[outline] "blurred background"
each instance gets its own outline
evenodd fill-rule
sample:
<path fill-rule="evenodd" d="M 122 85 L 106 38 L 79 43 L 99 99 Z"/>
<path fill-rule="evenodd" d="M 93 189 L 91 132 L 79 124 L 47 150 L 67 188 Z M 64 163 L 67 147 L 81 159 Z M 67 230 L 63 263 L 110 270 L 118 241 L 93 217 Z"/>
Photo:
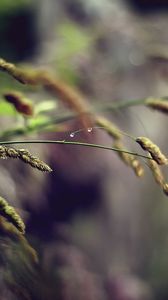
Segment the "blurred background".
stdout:
<path fill-rule="evenodd" d="M 115 153 L 103 150 L 69 146 L 30 146 L 33 153 L 45 158 L 55 171 L 51 174 L 41 174 L 18 162 L 2 162 L 0 168 L 0 194 L 13 205 L 19 207 L 27 226 L 27 235 L 30 242 L 40 255 L 41 277 L 34 281 L 34 275 L 27 269 L 20 268 L 20 262 L 16 261 L 14 276 L 19 285 L 27 291 L 19 299 L 98 300 L 150 300 L 155 299 L 168 300 L 168 200 L 155 183 L 147 166 L 145 176 L 141 179 L 135 177 L 133 171 L 123 164 Z M 168 0 L 147 1 L 143 0 L 15 0 L 0 0 L 0 57 L 18 64 L 32 65 L 36 68 L 41 68 L 51 71 L 64 81 L 78 88 L 85 96 L 90 103 L 120 101 L 145 98 L 150 96 L 159 97 L 168 96 Z M 112 120 L 126 132 L 134 136 L 147 136 L 156 142 L 166 154 L 168 154 L 167 137 L 168 116 L 137 106 L 112 113 L 106 111 L 105 116 Z M 82 132 L 77 133 L 72 140 L 83 141 L 88 140 L 93 143 L 112 145 L 111 139 L 99 129 L 93 128 L 88 137 Z M 46 138 L 71 140 L 70 132 L 80 129 L 77 121 L 72 121 L 66 131 L 42 135 Z M 4 268 L 12 268 L 13 264 L 1 267 L 0 284 L 2 292 L 1 299 L 18 299 L 15 294 L 16 290 L 8 291 L 3 276 Z M 7 75 L 0 73 L 0 92 L 9 84 Z M 125 144 L 135 151 L 139 150 L 133 141 L 125 137 Z M 47 96 L 41 92 L 31 96 L 36 102 Z M 7 118 L 1 117 L 1 126 L 12 121 Z M 166 168 L 164 173 L 168 176 Z"/>

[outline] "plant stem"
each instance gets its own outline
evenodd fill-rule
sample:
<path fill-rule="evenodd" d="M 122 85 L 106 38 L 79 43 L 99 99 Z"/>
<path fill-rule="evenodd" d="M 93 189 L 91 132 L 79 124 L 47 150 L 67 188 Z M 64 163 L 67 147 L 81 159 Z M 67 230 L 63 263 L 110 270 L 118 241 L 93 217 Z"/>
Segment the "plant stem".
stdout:
<path fill-rule="evenodd" d="M 27 134 L 33 132 L 39 132 L 43 130 L 48 126 L 56 124 L 60 124 L 71 120 L 79 116 L 73 112 L 68 112 L 60 115 L 54 116 L 56 117 L 51 117 L 50 120 L 44 120 L 42 123 L 35 126 L 30 124 L 29 126 L 25 127 L 17 127 L 4 131 L 0 134 L 0 139 L 4 139 L 19 135 Z M 101 103 L 95 104 L 95 107 L 92 107 L 90 112 L 88 113 L 105 112 L 114 111 L 116 110 L 125 108 L 137 105 L 143 105 L 146 100 L 147 99 L 142 99 L 134 100 L 136 99 L 132 100 L 118 102 L 108 103 L 103 104 Z M 162 98 L 166 101 L 168 99 Z"/>
<path fill-rule="evenodd" d="M 80 146 L 96 148 L 101 149 L 114 151 L 118 152 L 122 152 L 127 153 L 132 155 L 137 156 L 144 158 L 151 159 L 150 157 L 134 152 L 129 151 L 125 149 L 121 149 L 123 150 L 117 148 L 106 146 L 98 144 L 94 144 L 82 142 L 75 142 L 77 141 L 71 142 L 73 141 L 57 140 L 23 140 L 21 141 L 4 141 L 0 142 L 0 145 L 6 145 L 23 144 L 58 144 L 69 145 Z"/>
<path fill-rule="evenodd" d="M 120 109 L 131 107 L 131 106 L 142 105 L 145 103 L 146 99 L 146 98 L 142 99 L 137 99 L 122 101 L 117 102 L 117 101 L 110 103 L 112 102 L 108 103 L 99 103 L 95 105 L 95 108 L 93 108 L 93 111 L 97 112 L 100 111 L 100 112 L 103 111 L 114 111 Z"/>

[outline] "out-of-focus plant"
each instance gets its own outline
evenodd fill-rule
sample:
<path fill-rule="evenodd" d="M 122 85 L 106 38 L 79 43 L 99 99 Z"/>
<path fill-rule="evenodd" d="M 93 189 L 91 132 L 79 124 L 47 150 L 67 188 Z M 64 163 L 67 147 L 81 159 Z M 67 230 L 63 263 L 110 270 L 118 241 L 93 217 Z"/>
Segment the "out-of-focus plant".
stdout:
<path fill-rule="evenodd" d="M 157 110 L 167 114 L 168 111 L 167 98 L 157 99 L 151 98 L 127 101 L 123 102 L 89 105 L 79 91 L 65 82 L 43 70 L 37 70 L 28 68 L 18 67 L 0 58 L 0 70 L 11 76 L 12 80 L 18 82 L 14 89 L 14 84 L 12 88 L 6 87 L 0 88 L 0 113 L 1 117 L 11 118 L 11 122 L 0 132 L 0 159 L 17 159 L 41 171 L 48 172 L 53 171 L 50 167 L 40 159 L 32 154 L 26 149 L 18 149 L 9 145 L 35 143 L 66 144 L 77 146 L 92 147 L 115 151 L 126 165 L 132 168 L 136 175 L 141 178 L 144 174 L 144 167 L 139 158 L 143 158 L 150 169 L 156 182 L 162 189 L 167 196 L 168 194 L 168 185 L 161 170 L 162 165 L 167 165 L 168 161 L 167 157 L 162 153 L 159 147 L 146 137 L 134 137 L 124 132 L 117 126 L 100 114 L 103 111 L 113 111 L 135 105 L 144 105 L 148 108 Z M 66 121 L 78 118 L 81 127 L 88 136 L 94 127 L 102 128 L 112 139 L 113 147 L 91 143 L 65 140 L 52 140 L 26 139 L 33 134 L 37 134 L 41 132 L 56 132 L 60 130 L 67 130 Z M 6 200 L 0 197 L 0 228 L 1 234 L 6 236 L 19 242 L 25 253 L 33 262 L 37 263 L 38 259 L 36 253 L 29 244 L 24 236 L 25 232 L 25 226 L 21 218 L 12 206 L 10 206 Z M 37 104 L 30 100 L 26 94 L 29 90 L 29 86 L 31 86 L 31 93 L 37 93 L 41 87 L 50 95 L 49 100 L 43 100 Z M 145 153 L 137 153 L 125 149 L 122 137 L 127 136 L 133 140 Z M 26 90 L 18 91 L 20 85 L 27 86 Z M 63 107 L 59 112 L 58 105 L 59 99 Z M 72 138 L 79 130 L 70 134 Z M 21 140 L 16 140 L 19 135 Z"/>
<path fill-rule="evenodd" d="M 77 77 L 76 71 L 72 66 L 75 62 L 75 58 L 81 57 L 82 55 L 83 54 L 90 50 L 93 38 L 91 40 L 91 36 L 89 33 L 85 28 L 77 27 L 75 23 L 69 21 L 67 22 L 59 25 L 57 29 L 57 34 L 58 38 L 56 50 L 56 57 L 54 60 L 55 66 L 56 64 L 57 73 L 61 78 L 73 84 L 76 84 L 78 80 L 78 75 Z M 59 39 L 61 39 L 61 43 L 59 43 Z"/>
<path fill-rule="evenodd" d="M 33 167 L 43 171 L 51 172 L 51 168 L 38 158 L 32 155 L 28 150 L 12 148 L 6 145 L 12 144 L 33 143 L 52 143 L 78 145 L 112 150 L 118 152 L 122 160 L 135 171 L 135 174 L 139 177 L 143 176 L 144 172 L 142 164 L 138 161 L 137 156 L 146 158 L 147 163 L 152 172 L 157 183 L 162 187 L 163 191 L 167 194 L 167 184 L 161 171 L 159 165 L 166 165 L 168 161 L 167 157 L 162 153 L 158 146 L 154 144 L 151 140 L 145 137 L 132 137 L 125 133 L 113 123 L 100 115 L 99 111 L 105 110 L 109 111 L 131 106 L 136 105 L 142 105 L 166 113 L 168 112 L 167 99 L 155 99 L 151 98 L 136 100 L 126 101 L 122 103 L 116 103 L 96 104 L 95 107 L 89 105 L 83 96 L 74 88 L 50 74 L 42 70 L 38 70 L 19 68 L 12 64 L 0 58 L 0 70 L 12 76 L 15 80 L 24 85 L 41 87 L 50 94 L 50 97 L 54 96 L 56 100 L 48 100 L 35 104 L 22 93 L 12 89 L 7 91 L 2 90 L 0 106 L 0 114 L 4 116 L 16 116 L 19 118 L 11 125 L 0 132 L 0 158 L 17 158 Z M 104 130 L 114 140 L 114 147 L 109 147 L 102 145 L 87 143 L 62 140 L 58 141 L 44 140 L 28 140 L 13 141 L 8 140 L 17 136 L 29 135 L 33 132 L 55 131 L 59 130 L 59 125 L 64 125 L 66 121 L 74 118 L 78 117 L 81 125 L 87 133 L 91 132 L 93 127 L 98 127 Z M 123 135 L 129 136 L 147 152 L 147 155 L 136 153 L 125 149 L 122 140 Z M 65 109 L 62 113 L 56 112 L 56 117 L 48 113 L 57 106 L 58 98 L 60 99 Z M 71 133 L 71 137 L 75 135 L 75 133 Z M 20 122 L 21 117 L 24 122 Z"/>

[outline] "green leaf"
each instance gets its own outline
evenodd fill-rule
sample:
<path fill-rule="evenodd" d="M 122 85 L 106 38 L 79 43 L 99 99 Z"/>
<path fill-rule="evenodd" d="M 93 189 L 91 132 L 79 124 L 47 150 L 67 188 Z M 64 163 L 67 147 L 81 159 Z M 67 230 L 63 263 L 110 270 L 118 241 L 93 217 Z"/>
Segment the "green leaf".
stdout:
<path fill-rule="evenodd" d="M 0 3 L 0 11 L 1 13 L 8 12 L 21 9 L 22 8 L 23 8 L 28 5 L 31 5 L 32 1 L 30 0 L 14 0 L 16 1 L 10 0 L 1 0 Z"/>
<path fill-rule="evenodd" d="M 38 117 L 34 118 L 29 120 L 29 126 L 27 126 L 31 129 L 29 130 L 33 130 L 42 126 L 46 126 L 44 125 L 49 122 L 50 118 L 46 116 L 39 115 Z"/>
<path fill-rule="evenodd" d="M 58 27 L 57 28 L 57 32 L 58 40 L 56 50 L 56 57 L 55 61 L 57 73 L 63 79 L 74 84 L 77 82 L 78 78 L 75 66 L 75 62 L 76 58 L 87 51 L 89 51 L 92 41 L 91 35 L 90 32 L 85 29 L 81 27 L 79 27 L 73 22 L 69 21 L 67 22 L 62 24 Z"/>
<path fill-rule="evenodd" d="M 16 116 L 17 112 L 16 111 L 11 104 L 6 102 L 2 100 L 0 102 L 0 115 L 3 116 L 3 115 L 6 116 Z"/>
<path fill-rule="evenodd" d="M 61 41 L 60 48 L 58 49 L 60 53 L 59 53 L 62 58 L 64 57 L 64 58 L 73 56 L 73 55 L 81 53 L 81 51 L 85 50 L 90 46 L 91 38 L 88 32 L 82 28 L 77 27 L 75 23 L 71 22 L 68 22 L 61 25 L 58 30 L 58 34 L 61 39 Z"/>
<path fill-rule="evenodd" d="M 36 103 L 35 110 L 35 114 L 40 114 L 45 112 L 50 111 L 56 108 L 57 108 L 57 104 L 56 101 L 52 100 L 45 100 L 47 101 L 43 101 L 37 104 Z"/>

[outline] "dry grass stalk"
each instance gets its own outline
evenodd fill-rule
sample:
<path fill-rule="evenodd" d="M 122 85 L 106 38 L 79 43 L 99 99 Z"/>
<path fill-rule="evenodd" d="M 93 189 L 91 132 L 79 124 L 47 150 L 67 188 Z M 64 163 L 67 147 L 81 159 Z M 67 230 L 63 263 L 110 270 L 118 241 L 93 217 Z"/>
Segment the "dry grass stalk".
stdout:
<path fill-rule="evenodd" d="M 0 146 L 0 158 L 4 159 L 7 158 L 17 158 L 28 164 L 34 168 L 35 168 L 41 171 L 46 172 L 51 172 L 52 170 L 49 166 L 37 157 L 33 156 L 28 150 L 22 149 L 17 149 L 9 147 L 4 146 Z"/>
<path fill-rule="evenodd" d="M 142 148 L 142 149 L 149 152 L 154 160 L 160 165 L 166 165 L 168 163 L 168 159 L 165 156 L 161 151 L 159 147 L 156 145 L 149 139 L 145 137 L 138 137 L 137 139 L 136 137 L 136 141 Z"/>
<path fill-rule="evenodd" d="M 144 169 L 143 167 L 136 157 L 131 154 L 130 154 L 123 152 L 117 152 L 119 156 L 125 164 L 131 167 L 134 171 L 137 177 L 142 177 L 144 174 Z M 118 141 L 117 140 L 113 146 L 118 149 L 122 150 L 124 148 L 121 142 Z"/>
<path fill-rule="evenodd" d="M 63 82 L 58 79 L 53 78 L 52 76 L 43 71 L 33 72 L 29 72 L 26 70 L 22 70 L 18 68 L 13 64 L 9 63 L 2 59 L 0 59 L 0 70 L 7 72 L 10 75 L 23 84 L 38 85 L 40 85 L 49 92 L 55 96 L 60 98 L 64 104 L 71 108 L 74 111 L 79 114 L 81 121 L 85 128 L 93 126 L 92 125 L 92 120 L 91 116 L 88 112 L 88 105 L 85 99 L 82 97 L 80 93 L 73 88 L 67 84 Z"/>
<path fill-rule="evenodd" d="M 13 105 L 18 112 L 27 116 L 33 116 L 34 112 L 33 106 L 31 102 L 24 98 L 23 94 L 22 94 L 19 92 L 12 91 L 12 92 L 5 93 L 4 96 L 5 100 Z"/>
<path fill-rule="evenodd" d="M 103 128 L 113 139 L 118 140 L 122 138 L 122 135 L 119 128 L 114 124 L 110 121 L 103 117 L 99 116 L 98 115 L 95 119 L 96 125 L 102 127 L 103 127 Z"/>
<path fill-rule="evenodd" d="M 0 197 L 0 214 L 4 216 L 8 221 L 14 224 L 19 231 L 23 234 L 25 233 L 25 227 L 24 223 L 21 218 L 17 213 L 13 207 L 9 205 L 7 201 L 4 198 Z"/>
<path fill-rule="evenodd" d="M 92 118 L 91 120 L 91 115 L 88 113 L 89 109 L 88 103 L 86 101 L 78 91 L 74 88 L 73 88 L 64 82 L 58 79 L 52 77 L 48 74 L 43 72 L 38 77 L 39 81 L 45 89 L 55 96 L 60 98 L 65 105 L 72 109 L 79 114 L 82 119 L 82 120 L 84 127 L 91 127 L 93 123 Z"/>
<path fill-rule="evenodd" d="M 164 100 L 151 98 L 148 98 L 145 102 L 146 106 L 148 106 L 148 107 L 164 113 L 167 114 L 168 114 L 168 102 Z"/>
<path fill-rule="evenodd" d="M 0 70 L 7 72 L 10 75 L 18 81 L 23 84 L 27 84 L 36 85 L 37 83 L 37 77 L 38 73 L 33 71 L 29 72 L 16 67 L 14 64 L 8 62 L 3 59 L 0 59 Z"/>

